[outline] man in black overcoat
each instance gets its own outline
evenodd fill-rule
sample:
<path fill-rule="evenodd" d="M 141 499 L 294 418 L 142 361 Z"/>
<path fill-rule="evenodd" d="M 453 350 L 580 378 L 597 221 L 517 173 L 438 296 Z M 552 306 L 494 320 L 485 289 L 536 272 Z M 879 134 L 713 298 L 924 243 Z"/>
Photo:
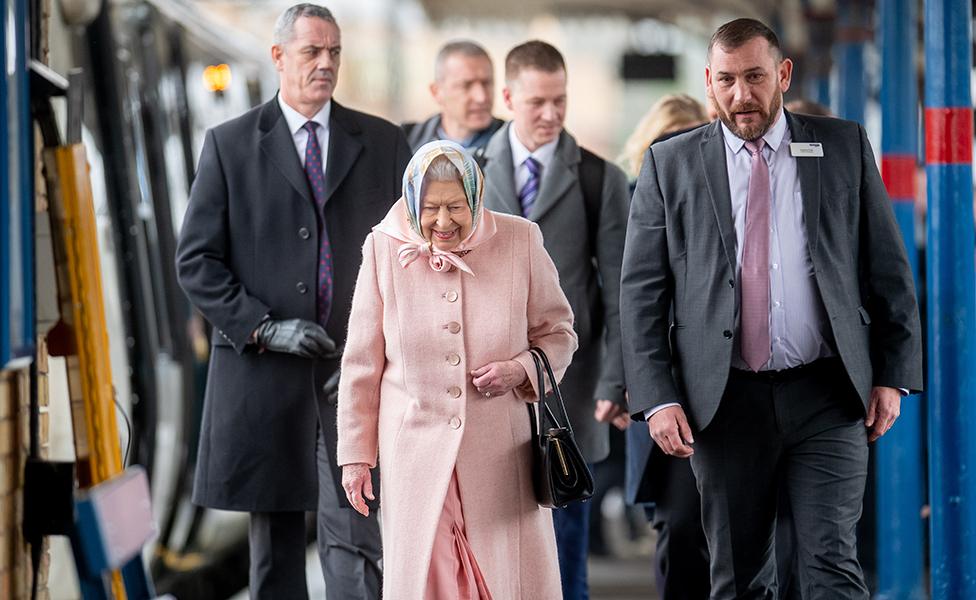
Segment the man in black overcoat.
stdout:
<path fill-rule="evenodd" d="M 329 599 L 379 597 L 381 547 L 375 511 L 368 520 L 346 508 L 335 458 L 335 405 L 323 388 L 338 368 L 338 352 L 344 340 L 363 239 L 399 196 L 402 173 L 411 154 L 401 129 L 387 121 L 348 109 L 332 100 L 340 61 L 340 31 L 331 13 L 323 7 L 304 3 L 285 10 L 275 27 L 272 57 L 280 77 L 280 92 L 269 102 L 207 132 L 178 247 L 177 264 L 180 283 L 191 300 L 214 328 L 193 501 L 201 506 L 250 512 L 250 582 L 252 598 L 307 598 L 304 569 L 305 511 L 317 509 L 319 549 Z"/>

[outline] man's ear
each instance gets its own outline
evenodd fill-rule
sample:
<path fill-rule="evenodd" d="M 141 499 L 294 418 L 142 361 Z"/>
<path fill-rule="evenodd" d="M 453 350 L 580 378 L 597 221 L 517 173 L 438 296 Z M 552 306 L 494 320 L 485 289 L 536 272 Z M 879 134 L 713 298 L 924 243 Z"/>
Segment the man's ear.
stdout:
<path fill-rule="evenodd" d="M 279 45 L 276 44 L 271 46 L 271 56 L 276 68 L 276 70 L 281 71 L 282 69 L 281 58 L 284 52 L 283 48 Z"/>
<path fill-rule="evenodd" d="M 792 61 L 787 58 L 782 61 L 779 66 L 778 72 L 780 88 L 783 93 L 787 92 L 790 88 L 793 65 Z"/>
<path fill-rule="evenodd" d="M 513 111 L 512 97 L 511 99 L 512 94 L 511 90 L 507 84 L 502 90 L 502 94 L 505 105 L 508 110 Z"/>
<path fill-rule="evenodd" d="M 440 101 L 439 94 L 440 88 L 437 82 L 434 81 L 429 84 L 429 90 L 432 97 L 439 105 Z"/>

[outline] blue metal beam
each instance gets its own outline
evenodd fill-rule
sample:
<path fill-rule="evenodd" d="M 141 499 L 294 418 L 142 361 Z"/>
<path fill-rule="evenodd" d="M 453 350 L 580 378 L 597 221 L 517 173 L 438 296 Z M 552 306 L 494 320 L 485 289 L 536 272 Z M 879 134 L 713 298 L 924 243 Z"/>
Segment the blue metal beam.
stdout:
<path fill-rule="evenodd" d="M 974 274 L 974 250 L 972 152 L 973 120 L 970 81 L 972 62 L 971 0 L 926 0 L 924 17 L 926 66 L 925 91 L 925 121 L 928 194 L 928 351 L 929 453 L 931 524 L 931 584 L 933 600 L 976 599 L 976 473 L 976 451 L 974 389 L 976 382 L 976 278 Z"/>
<path fill-rule="evenodd" d="M 832 106 L 833 112 L 842 118 L 864 123 L 864 111 L 867 97 L 866 90 L 864 53 L 866 44 L 871 38 L 869 15 L 866 3 L 861 0 L 846 0 L 838 3 L 838 29 L 835 48 L 835 62 L 837 66 L 836 89 L 832 96 L 834 102 Z"/>
<path fill-rule="evenodd" d="M 878 599 L 900 600 L 905 599 L 920 600 L 925 597 L 924 572 L 924 524 L 920 513 L 925 500 L 923 492 L 922 412 L 920 395 L 903 399 L 899 421 L 876 445 L 876 503 Z M 918 152 L 917 126 L 919 113 L 915 63 L 916 43 L 916 0 L 881 0 L 879 45 L 882 53 L 881 102 L 882 110 L 882 173 L 904 241 L 915 279 L 919 281 L 918 258 L 915 241 L 915 176 Z"/>

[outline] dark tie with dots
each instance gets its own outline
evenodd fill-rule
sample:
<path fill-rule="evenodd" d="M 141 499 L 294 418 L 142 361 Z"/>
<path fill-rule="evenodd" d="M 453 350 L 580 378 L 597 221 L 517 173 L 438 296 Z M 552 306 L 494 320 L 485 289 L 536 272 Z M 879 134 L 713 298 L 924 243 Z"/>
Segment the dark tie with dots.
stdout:
<path fill-rule="evenodd" d="M 333 282 L 332 252 L 324 217 L 325 199 L 324 179 L 321 149 L 317 134 L 318 123 L 309 121 L 303 127 L 308 133 L 308 140 L 306 146 L 304 168 L 316 205 L 317 224 L 319 235 L 318 265 L 317 274 L 317 321 L 324 327 L 328 321 L 332 306 Z"/>

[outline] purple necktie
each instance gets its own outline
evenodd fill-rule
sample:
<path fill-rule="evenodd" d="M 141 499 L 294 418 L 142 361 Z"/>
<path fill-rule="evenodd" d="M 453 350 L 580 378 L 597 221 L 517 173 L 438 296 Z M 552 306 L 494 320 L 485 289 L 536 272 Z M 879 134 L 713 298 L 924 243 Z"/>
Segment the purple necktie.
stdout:
<path fill-rule="evenodd" d="M 768 166 L 762 154 L 765 141 L 761 138 L 753 142 L 746 142 L 745 146 L 751 154 L 751 172 L 748 191 L 741 270 L 740 341 L 740 353 L 749 368 L 757 372 L 768 362 L 770 356 L 769 295 L 770 184 Z"/>
<path fill-rule="evenodd" d="M 319 239 L 317 281 L 317 320 L 324 328 L 329 318 L 332 304 L 333 286 L 333 276 L 332 253 L 324 216 L 325 203 L 324 172 L 322 161 L 322 153 L 317 134 L 318 123 L 310 121 L 303 126 L 308 133 L 308 138 L 306 146 L 304 168 L 315 202 Z"/>
<path fill-rule="evenodd" d="M 529 173 L 529 177 L 527 181 L 520 190 L 518 195 L 521 207 L 523 217 L 528 218 L 539 191 L 541 166 L 539 162 L 534 158 L 530 156 L 523 163 L 527 168 Z"/>

